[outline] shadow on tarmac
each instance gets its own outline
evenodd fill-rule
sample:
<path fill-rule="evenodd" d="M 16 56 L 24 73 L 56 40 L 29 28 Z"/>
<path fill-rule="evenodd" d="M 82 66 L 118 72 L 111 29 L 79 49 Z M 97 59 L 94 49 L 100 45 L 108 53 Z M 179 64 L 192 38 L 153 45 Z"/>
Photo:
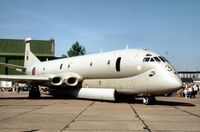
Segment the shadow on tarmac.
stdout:
<path fill-rule="evenodd" d="M 185 102 L 171 101 L 162 101 L 158 100 L 154 103 L 156 104 L 151 105 L 153 106 L 153 105 L 168 106 L 181 106 L 192 107 L 197 106 L 191 103 Z M 143 104 L 143 100 L 135 99 L 137 100 L 131 101 L 125 101 L 130 103 L 133 104 Z"/>
<path fill-rule="evenodd" d="M 158 101 L 157 100 L 156 105 L 171 106 L 185 106 L 192 107 L 197 106 L 191 103 L 181 102 L 176 102 L 172 101 L 174 102 L 170 101 Z"/>
<path fill-rule="evenodd" d="M 34 129 L 33 130 L 23 131 L 20 132 L 33 132 L 40 131 L 40 129 Z"/>

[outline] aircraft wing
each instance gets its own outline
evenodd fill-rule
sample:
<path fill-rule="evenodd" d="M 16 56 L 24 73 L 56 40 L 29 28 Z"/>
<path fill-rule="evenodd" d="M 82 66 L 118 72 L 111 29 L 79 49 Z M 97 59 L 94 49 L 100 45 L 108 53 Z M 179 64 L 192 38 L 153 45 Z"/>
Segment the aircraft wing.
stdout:
<path fill-rule="evenodd" d="M 8 64 L 6 63 L 0 62 L 0 66 L 2 66 L 15 69 L 20 72 L 25 72 L 26 68 L 22 66 L 12 64 Z"/>
<path fill-rule="evenodd" d="M 71 73 L 69 72 L 67 73 L 58 75 L 54 74 L 48 74 L 32 75 L 0 75 L 0 80 L 5 81 L 12 81 L 22 83 L 30 83 L 38 85 L 49 86 L 70 86 L 75 87 L 79 84 L 78 83 L 82 81 L 82 80 L 81 76 L 75 73 Z"/>
<path fill-rule="evenodd" d="M 0 80 L 5 81 L 13 81 L 21 83 L 29 83 L 34 82 L 38 84 L 46 84 L 48 81 L 49 83 L 50 77 L 46 75 L 33 75 L 35 76 L 31 75 L 0 75 Z"/>

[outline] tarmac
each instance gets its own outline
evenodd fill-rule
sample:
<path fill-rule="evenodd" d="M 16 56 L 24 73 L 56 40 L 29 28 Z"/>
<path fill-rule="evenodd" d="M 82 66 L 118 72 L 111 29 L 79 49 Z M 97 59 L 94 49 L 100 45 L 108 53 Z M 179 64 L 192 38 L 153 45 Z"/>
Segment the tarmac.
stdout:
<path fill-rule="evenodd" d="M 17 93 L 7 92 L 0 92 L 0 131 L 3 132 L 73 132 L 133 132 L 131 131 L 140 132 L 178 132 L 176 131 L 185 132 L 200 132 L 200 94 L 194 99 L 189 99 L 174 97 L 157 97 L 157 103 L 154 105 L 146 105 L 142 104 L 142 100 L 138 99 L 134 101 L 128 102 L 113 102 L 89 100 L 71 99 L 56 99 L 46 95 L 42 95 L 41 99 L 27 99 L 28 93 L 26 92 Z"/>

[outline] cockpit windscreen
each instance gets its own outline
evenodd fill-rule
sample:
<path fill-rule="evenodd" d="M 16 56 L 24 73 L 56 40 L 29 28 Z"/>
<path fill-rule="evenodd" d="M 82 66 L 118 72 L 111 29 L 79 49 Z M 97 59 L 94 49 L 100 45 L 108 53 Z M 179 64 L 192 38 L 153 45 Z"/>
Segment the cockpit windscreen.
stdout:
<path fill-rule="evenodd" d="M 165 62 L 163 63 L 168 62 L 170 62 L 168 60 L 161 56 L 149 57 L 151 56 L 146 56 L 143 60 L 143 62 Z"/>

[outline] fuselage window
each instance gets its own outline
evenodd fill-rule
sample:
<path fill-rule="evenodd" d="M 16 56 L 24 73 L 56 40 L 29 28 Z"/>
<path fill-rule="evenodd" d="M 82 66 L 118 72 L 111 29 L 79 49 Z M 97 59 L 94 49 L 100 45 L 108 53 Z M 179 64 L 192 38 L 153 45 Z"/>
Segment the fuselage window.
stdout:
<path fill-rule="evenodd" d="M 118 57 L 116 61 L 116 71 L 119 72 L 120 72 L 120 69 L 121 57 Z"/>
<path fill-rule="evenodd" d="M 159 56 L 160 59 L 164 62 L 165 62 L 165 58 L 164 60 L 163 57 Z"/>
<path fill-rule="evenodd" d="M 107 64 L 110 65 L 110 60 L 108 60 Z"/>
<path fill-rule="evenodd" d="M 158 57 L 154 57 L 154 59 L 158 62 L 160 62 L 160 59 Z"/>
<path fill-rule="evenodd" d="M 43 71 L 45 71 L 45 67 L 44 66 Z"/>
<path fill-rule="evenodd" d="M 90 62 L 90 63 L 91 68 L 93 63 L 91 62 Z"/>
<path fill-rule="evenodd" d="M 153 57 L 152 59 L 151 57 L 150 62 L 154 62 L 155 61 Z"/>
<path fill-rule="evenodd" d="M 60 71 L 62 68 L 63 64 L 60 65 Z"/>
<path fill-rule="evenodd" d="M 68 68 L 70 68 L 70 64 L 69 63 Z"/>
<path fill-rule="evenodd" d="M 148 57 L 147 57 L 143 59 L 143 62 L 147 62 L 151 59 Z"/>

